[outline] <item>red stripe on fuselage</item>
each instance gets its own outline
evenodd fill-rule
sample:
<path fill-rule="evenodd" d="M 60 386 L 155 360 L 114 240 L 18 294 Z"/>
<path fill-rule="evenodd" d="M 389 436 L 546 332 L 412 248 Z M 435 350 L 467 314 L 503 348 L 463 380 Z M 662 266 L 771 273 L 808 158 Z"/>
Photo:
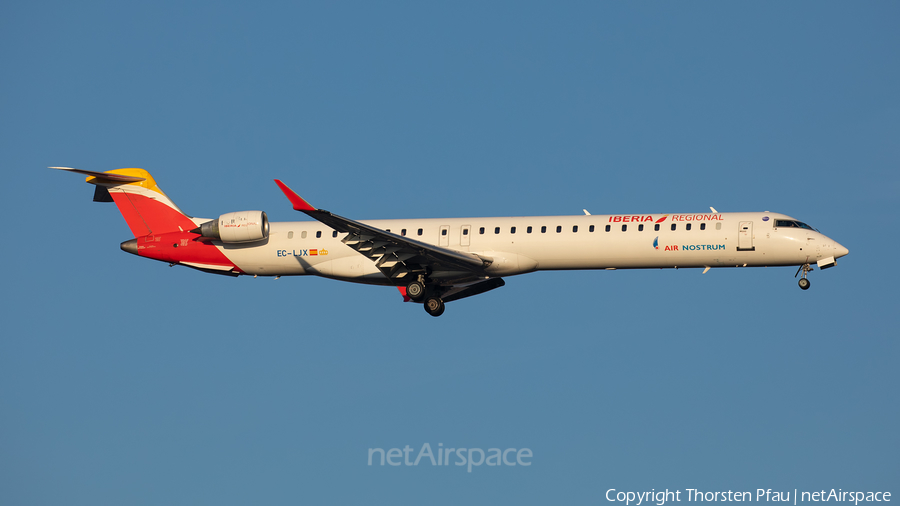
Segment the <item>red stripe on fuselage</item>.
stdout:
<path fill-rule="evenodd" d="M 162 261 L 178 263 L 186 262 L 226 266 L 231 267 L 240 272 L 238 268 L 213 244 L 207 240 L 202 240 L 200 235 L 188 232 L 172 232 L 161 234 L 155 234 L 137 238 L 138 255 Z"/>

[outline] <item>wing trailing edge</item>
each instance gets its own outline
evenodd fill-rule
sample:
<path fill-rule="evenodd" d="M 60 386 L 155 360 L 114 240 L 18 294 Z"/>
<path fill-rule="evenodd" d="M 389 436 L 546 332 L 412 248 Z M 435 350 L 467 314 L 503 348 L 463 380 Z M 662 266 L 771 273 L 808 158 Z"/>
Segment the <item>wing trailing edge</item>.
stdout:
<path fill-rule="evenodd" d="M 316 209 L 277 178 L 276 183 L 291 203 L 294 209 L 302 212 L 337 231 L 348 234 L 343 240 L 344 244 L 375 262 L 377 267 L 390 279 L 400 279 L 412 274 L 426 271 L 426 267 L 432 271 L 450 271 L 464 273 L 461 277 L 471 277 L 471 274 L 483 274 L 485 269 L 494 261 L 490 258 L 438 246 L 395 234 L 366 224 L 336 215 L 323 209 Z"/>

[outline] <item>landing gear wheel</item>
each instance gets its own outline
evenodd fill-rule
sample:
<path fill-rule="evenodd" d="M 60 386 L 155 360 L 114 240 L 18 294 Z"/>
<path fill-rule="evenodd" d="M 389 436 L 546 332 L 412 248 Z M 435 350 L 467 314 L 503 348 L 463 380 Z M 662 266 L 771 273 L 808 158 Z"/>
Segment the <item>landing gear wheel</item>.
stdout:
<path fill-rule="evenodd" d="M 419 281 L 412 281 L 406 286 L 407 295 L 410 299 L 417 302 L 422 300 L 425 295 L 425 288 L 424 284 Z"/>
<path fill-rule="evenodd" d="M 809 289 L 810 285 L 810 281 L 806 278 L 801 278 L 798 282 L 799 285 L 802 290 L 806 290 Z"/>
<path fill-rule="evenodd" d="M 424 307 L 427 313 L 432 316 L 437 317 L 444 313 L 445 306 L 444 302 L 438 297 L 428 297 L 424 302 Z"/>

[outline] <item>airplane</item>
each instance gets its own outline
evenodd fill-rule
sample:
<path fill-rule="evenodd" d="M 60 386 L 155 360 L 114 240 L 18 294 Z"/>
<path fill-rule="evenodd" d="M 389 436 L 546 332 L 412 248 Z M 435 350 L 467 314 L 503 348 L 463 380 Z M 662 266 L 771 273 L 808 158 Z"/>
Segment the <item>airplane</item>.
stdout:
<path fill-rule="evenodd" d="M 795 277 L 803 291 L 811 286 L 807 275 L 816 264 L 821 270 L 835 266 L 837 259 L 848 254 L 848 249 L 808 225 L 789 216 L 768 212 L 720 213 L 710 206 L 710 212 L 590 215 L 512 217 L 407 219 L 354 221 L 313 206 L 278 179 L 274 181 L 294 208 L 316 221 L 269 222 L 264 211 L 229 212 L 214 219 L 194 218 L 181 211 L 159 188 L 150 173 L 137 167 L 99 172 L 63 167 L 50 167 L 87 176 L 86 182 L 95 185 L 94 201 L 115 203 L 134 236 L 119 246 L 130 254 L 222 275 L 283 276 L 314 275 L 343 281 L 397 287 L 405 301 L 422 303 L 427 313 L 436 317 L 444 312 L 445 304 L 504 286 L 504 277 L 544 270 L 600 270 L 666 268 L 704 268 L 703 273 L 719 267 L 799 266 Z"/>

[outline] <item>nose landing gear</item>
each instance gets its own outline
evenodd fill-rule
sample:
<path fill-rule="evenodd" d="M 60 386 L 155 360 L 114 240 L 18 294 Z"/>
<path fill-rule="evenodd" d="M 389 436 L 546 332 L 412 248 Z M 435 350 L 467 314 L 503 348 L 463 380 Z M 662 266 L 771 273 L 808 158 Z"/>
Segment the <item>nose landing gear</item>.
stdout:
<path fill-rule="evenodd" d="M 802 275 L 798 282 L 799 287 L 803 290 L 807 290 L 810 286 L 810 282 L 807 278 L 807 273 L 813 270 L 813 269 L 809 263 L 805 263 L 799 267 L 797 272 L 795 275 L 795 279 L 802 271 Z"/>

